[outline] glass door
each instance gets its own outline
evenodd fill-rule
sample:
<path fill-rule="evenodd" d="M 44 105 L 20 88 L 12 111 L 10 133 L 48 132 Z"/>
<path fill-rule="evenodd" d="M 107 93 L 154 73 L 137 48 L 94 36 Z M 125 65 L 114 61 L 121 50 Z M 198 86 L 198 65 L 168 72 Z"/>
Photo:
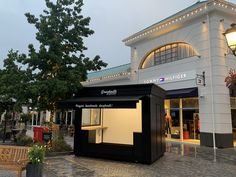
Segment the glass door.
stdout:
<path fill-rule="evenodd" d="M 200 126 L 199 111 L 199 107 L 198 98 L 194 98 L 196 97 L 192 98 L 184 98 L 182 99 L 183 103 L 183 139 L 186 140 L 199 140 L 200 138 Z"/>
<path fill-rule="evenodd" d="M 198 97 L 193 97 L 191 98 L 184 98 L 165 100 L 165 128 L 166 136 L 167 138 L 176 139 L 180 139 L 181 141 L 188 140 L 193 140 L 200 139 L 200 128 L 199 109 Z"/>

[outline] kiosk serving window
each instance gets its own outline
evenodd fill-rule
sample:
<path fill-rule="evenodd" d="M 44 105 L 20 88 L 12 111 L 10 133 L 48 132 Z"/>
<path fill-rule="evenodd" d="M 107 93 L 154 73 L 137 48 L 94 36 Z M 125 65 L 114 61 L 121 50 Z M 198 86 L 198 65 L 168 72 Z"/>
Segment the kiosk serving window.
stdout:
<path fill-rule="evenodd" d="M 96 126 L 101 125 L 101 109 L 83 109 L 82 112 L 82 126 Z"/>
<path fill-rule="evenodd" d="M 136 108 L 131 108 L 121 109 L 123 108 L 116 109 L 118 108 L 112 109 L 113 108 L 105 109 L 107 108 L 99 109 L 92 109 L 94 108 L 86 109 L 82 109 L 82 129 L 88 131 L 89 137 L 89 143 L 105 143 L 122 144 L 126 144 L 133 145 L 133 133 L 136 132 L 142 133 L 141 118 L 141 108 L 142 110 L 141 104 L 141 100 L 136 104 Z"/>

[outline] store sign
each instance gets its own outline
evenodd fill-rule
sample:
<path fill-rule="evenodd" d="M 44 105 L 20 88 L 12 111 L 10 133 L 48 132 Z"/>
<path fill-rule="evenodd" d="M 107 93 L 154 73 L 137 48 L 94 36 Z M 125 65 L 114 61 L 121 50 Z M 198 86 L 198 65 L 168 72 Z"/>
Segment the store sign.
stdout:
<path fill-rule="evenodd" d="M 115 90 L 101 90 L 101 95 L 112 96 L 113 95 L 117 95 L 117 90 L 113 89 Z"/>
<path fill-rule="evenodd" d="M 113 104 L 76 104 L 75 107 L 78 108 L 109 108 L 113 107 Z"/>
<path fill-rule="evenodd" d="M 178 73 L 172 74 L 158 77 L 150 79 L 148 79 L 144 80 L 144 83 L 155 83 L 160 84 L 172 82 L 182 81 L 186 80 L 195 79 L 196 73 L 195 71 L 186 71 L 188 72 Z"/>
<path fill-rule="evenodd" d="M 196 85 L 206 86 L 204 85 L 206 85 L 205 82 L 205 72 L 201 73 L 203 74 L 197 74 L 196 77 Z"/>

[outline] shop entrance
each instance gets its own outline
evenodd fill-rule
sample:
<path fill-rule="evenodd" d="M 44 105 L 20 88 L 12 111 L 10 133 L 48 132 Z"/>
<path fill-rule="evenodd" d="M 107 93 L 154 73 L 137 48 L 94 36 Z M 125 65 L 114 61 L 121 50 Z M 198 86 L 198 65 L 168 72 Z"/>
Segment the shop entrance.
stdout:
<path fill-rule="evenodd" d="M 236 145 L 236 98 L 235 96 L 231 96 L 230 101 L 231 107 L 231 111 L 232 125 L 232 129 L 234 144 L 235 147 Z"/>
<path fill-rule="evenodd" d="M 200 127 L 199 123 L 200 123 L 198 110 L 183 110 L 183 139 L 186 140 L 191 139 L 196 140 L 200 140 Z"/>
<path fill-rule="evenodd" d="M 165 108 L 166 116 L 165 120 L 166 134 L 167 139 L 181 141 L 188 141 L 194 143 L 199 143 L 200 137 L 200 124 L 199 111 L 198 98 L 196 97 L 193 97 L 189 98 L 185 98 L 171 99 L 165 100 Z"/>

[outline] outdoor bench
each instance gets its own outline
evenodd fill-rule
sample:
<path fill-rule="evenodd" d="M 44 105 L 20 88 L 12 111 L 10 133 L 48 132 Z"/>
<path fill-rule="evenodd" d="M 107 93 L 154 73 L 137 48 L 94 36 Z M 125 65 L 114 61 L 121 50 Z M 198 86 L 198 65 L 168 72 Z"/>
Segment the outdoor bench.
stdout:
<path fill-rule="evenodd" d="M 26 166 L 28 162 L 28 151 L 29 147 L 20 146 L 16 146 L 0 145 L 0 170 L 7 170 L 14 171 L 16 172 L 18 177 L 22 177 L 22 171 L 26 169 Z"/>

